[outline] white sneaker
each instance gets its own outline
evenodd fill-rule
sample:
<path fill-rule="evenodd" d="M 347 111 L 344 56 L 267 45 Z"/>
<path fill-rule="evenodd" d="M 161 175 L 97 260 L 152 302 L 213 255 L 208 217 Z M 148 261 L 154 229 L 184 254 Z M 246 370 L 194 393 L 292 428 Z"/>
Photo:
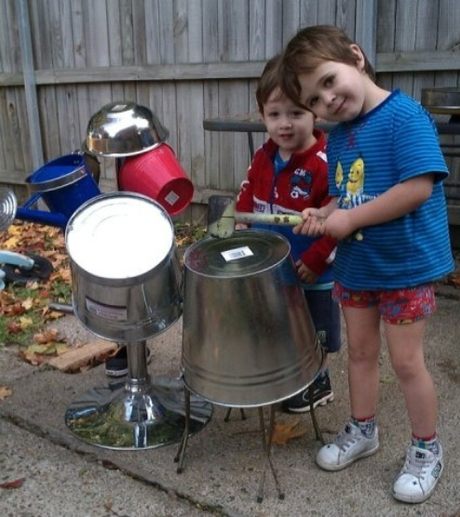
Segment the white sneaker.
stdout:
<path fill-rule="evenodd" d="M 357 460 L 361 459 L 376 453 L 379 447 L 379 431 L 375 425 L 374 435 L 370 438 L 365 437 L 358 427 L 350 422 L 348 422 L 340 433 L 336 437 L 333 442 L 323 446 L 318 452 L 316 456 L 316 462 L 323 470 L 341 470 L 347 467 Z"/>
<path fill-rule="evenodd" d="M 443 470 L 443 454 L 441 445 L 437 455 L 428 450 L 422 449 L 410 444 L 407 453 L 405 463 L 401 471 L 394 484 L 393 491 L 393 496 L 398 500 L 409 503 L 419 503 L 423 502 L 430 497 L 440 477 Z"/>
<path fill-rule="evenodd" d="M 363 458 L 367 457 L 377 452 L 379 447 L 378 430 L 376 425 L 373 437 L 368 438 L 362 433 L 358 427 L 350 422 L 348 422 L 332 443 L 324 446 L 318 451 L 316 458 L 316 462 L 322 469 L 330 471 L 337 471 L 345 468 L 357 460 Z"/>

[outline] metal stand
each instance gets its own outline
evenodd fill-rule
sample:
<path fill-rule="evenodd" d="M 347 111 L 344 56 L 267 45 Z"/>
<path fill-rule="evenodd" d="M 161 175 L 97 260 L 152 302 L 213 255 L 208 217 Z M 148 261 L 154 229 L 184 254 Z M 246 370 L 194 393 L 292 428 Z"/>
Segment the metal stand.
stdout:
<path fill-rule="evenodd" d="M 310 414 L 313 425 L 315 432 L 316 439 L 320 441 L 322 445 L 326 445 L 321 431 L 317 421 L 316 416 L 314 405 L 314 390 L 313 383 L 311 383 L 308 389 L 309 398 L 310 406 Z"/>
<path fill-rule="evenodd" d="M 275 411 L 276 403 L 269 406 L 270 413 L 269 418 L 269 425 L 267 430 L 264 418 L 264 407 L 258 407 L 260 425 L 262 440 L 262 445 L 264 453 L 264 458 L 261 478 L 259 484 L 257 495 L 257 502 L 262 503 L 264 496 L 264 490 L 267 468 L 269 467 L 273 476 L 279 499 L 283 500 L 285 496 L 278 479 L 277 473 L 272 462 L 272 447 L 275 424 Z M 177 471 L 178 474 L 182 473 L 184 469 L 185 454 L 190 434 L 191 416 L 190 390 L 184 385 L 185 401 L 185 424 L 183 436 L 174 460 L 178 464 Z M 325 442 L 317 421 L 313 402 L 314 398 L 313 383 L 309 386 L 310 414 L 315 432 L 316 440 L 317 438 L 324 446 Z M 228 421 L 233 407 L 229 407 L 227 411 L 224 421 Z M 243 420 L 246 418 L 243 408 L 240 408 L 241 416 Z"/>
<path fill-rule="evenodd" d="M 263 407 L 259 407 L 259 418 L 262 437 L 262 444 L 265 454 L 264 462 L 261 479 L 260 480 L 257 496 L 257 502 L 260 503 L 263 501 L 264 488 L 267 468 L 269 466 L 273 476 L 280 501 L 285 498 L 284 493 L 281 488 L 278 479 L 277 474 L 271 459 L 272 446 L 275 418 L 274 419 L 275 407 L 272 403 L 270 409 L 269 426 L 267 431 L 265 424 Z"/>
<path fill-rule="evenodd" d="M 266 427 L 264 419 L 264 411 L 263 407 L 258 407 L 263 450 L 265 454 L 263 461 L 262 473 L 257 494 L 257 502 L 262 502 L 267 468 L 270 467 L 275 483 L 279 499 L 284 499 L 284 493 L 281 488 L 271 457 L 273 436 L 275 421 L 275 404 L 270 405 L 270 416 L 268 430 Z M 186 411 L 186 423 L 182 439 L 174 460 L 178 464 L 177 471 L 178 475 L 183 472 L 183 467 L 188 439 L 190 435 L 189 428 L 189 424 L 191 421 L 190 414 L 190 391 L 185 387 L 185 395 L 186 401 L 185 405 Z M 230 414 L 231 407 L 227 413 L 226 419 Z M 243 410 L 241 410 L 242 417 L 245 418 Z"/>
<path fill-rule="evenodd" d="M 233 408 L 231 406 L 227 411 L 226 416 L 225 414 L 224 420 L 225 422 L 229 422 L 230 420 L 230 416 Z M 247 417 L 246 416 L 243 408 L 240 408 L 240 412 L 241 420 L 246 420 Z"/>
<path fill-rule="evenodd" d="M 127 343 L 128 375 L 126 382 L 90 390 L 67 409 L 65 416 L 66 425 L 77 437 L 93 445 L 111 449 L 131 450 L 153 448 L 177 442 L 183 439 L 184 434 L 193 435 L 206 425 L 212 415 L 212 406 L 196 395 L 191 398 L 181 379 L 175 379 L 167 377 L 156 377 L 153 382 L 147 372 L 146 341 Z"/>

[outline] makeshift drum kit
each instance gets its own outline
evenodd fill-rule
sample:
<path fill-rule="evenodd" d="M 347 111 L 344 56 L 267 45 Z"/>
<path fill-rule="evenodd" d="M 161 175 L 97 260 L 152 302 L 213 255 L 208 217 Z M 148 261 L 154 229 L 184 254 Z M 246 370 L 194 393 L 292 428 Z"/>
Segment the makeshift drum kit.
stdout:
<path fill-rule="evenodd" d="M 193 186 L 165 141 L 169 134 L 149 109 L 131 102 L 122 101 L 105 106 L 90 119 L 82 153 L 52 162 L 27 180 L 37 193 L 26 206 L 17 210 L 17 216 L 64 227 L 72 278 L 72 309 L 82 325 L 97 336 L 127 345 L 128 375 L 125 384 L 93 389 L 83 395 L 66 410 L 65 423 L 77 437 L 96 446 L 125 450 L 152 448 L 179 442 L 177 454 L 178 472 L 182 471 L 188 438 L 203 428 L 211 418 L 213 405 L 240 408 L 258 408 L 264 449 L 264 468 L 257 496 L 261 501 L 266 469 L 270 468 L 282 496 L 271 459 L 275 404 L 309 387 L 322 366 L 323 358 L 320 335 L 315 331 L 290 252 L 289 242 L 277 233 L 260 230 L 246 230 L 233 233 L 235 221 L 251 222 L 255 214 L 236 214 L 231 197 L 212 197 L 209 201 L 207 236 L 186 249 L 181 270 L 177 254 L 171 217 L 187 207 L 193 195 Z M 181 372 L 177 379 L 149 376 L 146 357 L 146 340 L 158 336 L 183 317 Z M 83 157 L 115 157 L 119 191 L 102 195 L 82 162 Z M 41 194 L 51 212 L 38 213 L 28 208 Z M 270 224 L 295 224 L 292 218 L 275 219 L 270 215 Z M 269 406 L 270 426 L 265 428 L 263 408 Z M 311 414 L 318 439 L 320 433 L 312 410 Z"/>

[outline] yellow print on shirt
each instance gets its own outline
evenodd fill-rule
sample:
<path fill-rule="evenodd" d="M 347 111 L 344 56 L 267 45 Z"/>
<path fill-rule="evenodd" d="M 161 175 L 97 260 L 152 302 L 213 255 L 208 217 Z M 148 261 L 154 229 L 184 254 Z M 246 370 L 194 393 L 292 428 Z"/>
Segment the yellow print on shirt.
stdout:
<path fill-rule="evenodd" d="M 364 193 L 365 164 L 361 155 L 356 159 L 355 159 L 350 167 L 350 168 L 346 182 L 344 185 L 344 174 L 343 167 L 339 159 L 337 163 L 335 175 L 335 182 L 337 187 L 342 193 L 339 206 L 342 208 L 351 208 L 359 205 L 366 201 L 368 197 Z M 357 231 L 353 236 L 353 238 L 360 241 L 363 240 L 363 235 L 361 231 Z"/>

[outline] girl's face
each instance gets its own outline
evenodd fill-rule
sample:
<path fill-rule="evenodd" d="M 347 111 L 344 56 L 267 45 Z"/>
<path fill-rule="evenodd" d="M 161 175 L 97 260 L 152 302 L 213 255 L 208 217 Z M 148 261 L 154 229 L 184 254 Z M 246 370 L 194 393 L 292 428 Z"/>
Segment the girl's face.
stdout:
<path fill-rule="evenodd" d="M 317 141 L 313 134 L 315 117 L 312 112 L 300 108 L 282 94 L 279 89 L 275 89 L 264 106 L 262 117 L 267 129 L 270 138 L 278 145 L 281 156 L 286 159 L 296 152 L 304 150 L 312 146 Z"/>
<path fill-rule="evenodd" d="M 362 70 L 364 66 L 364 59 L 360 50 L 356 49 L 358 62 L 354 65 L 331 61 L 324 61 L 319 64 L 312 73 L 299 75 L 299 80 L 301 87 L 301 102 L 319 118 L 334 122 L 349 121 L 367 112 L 379 103 L 378 96 L 379 89 Z"/>

